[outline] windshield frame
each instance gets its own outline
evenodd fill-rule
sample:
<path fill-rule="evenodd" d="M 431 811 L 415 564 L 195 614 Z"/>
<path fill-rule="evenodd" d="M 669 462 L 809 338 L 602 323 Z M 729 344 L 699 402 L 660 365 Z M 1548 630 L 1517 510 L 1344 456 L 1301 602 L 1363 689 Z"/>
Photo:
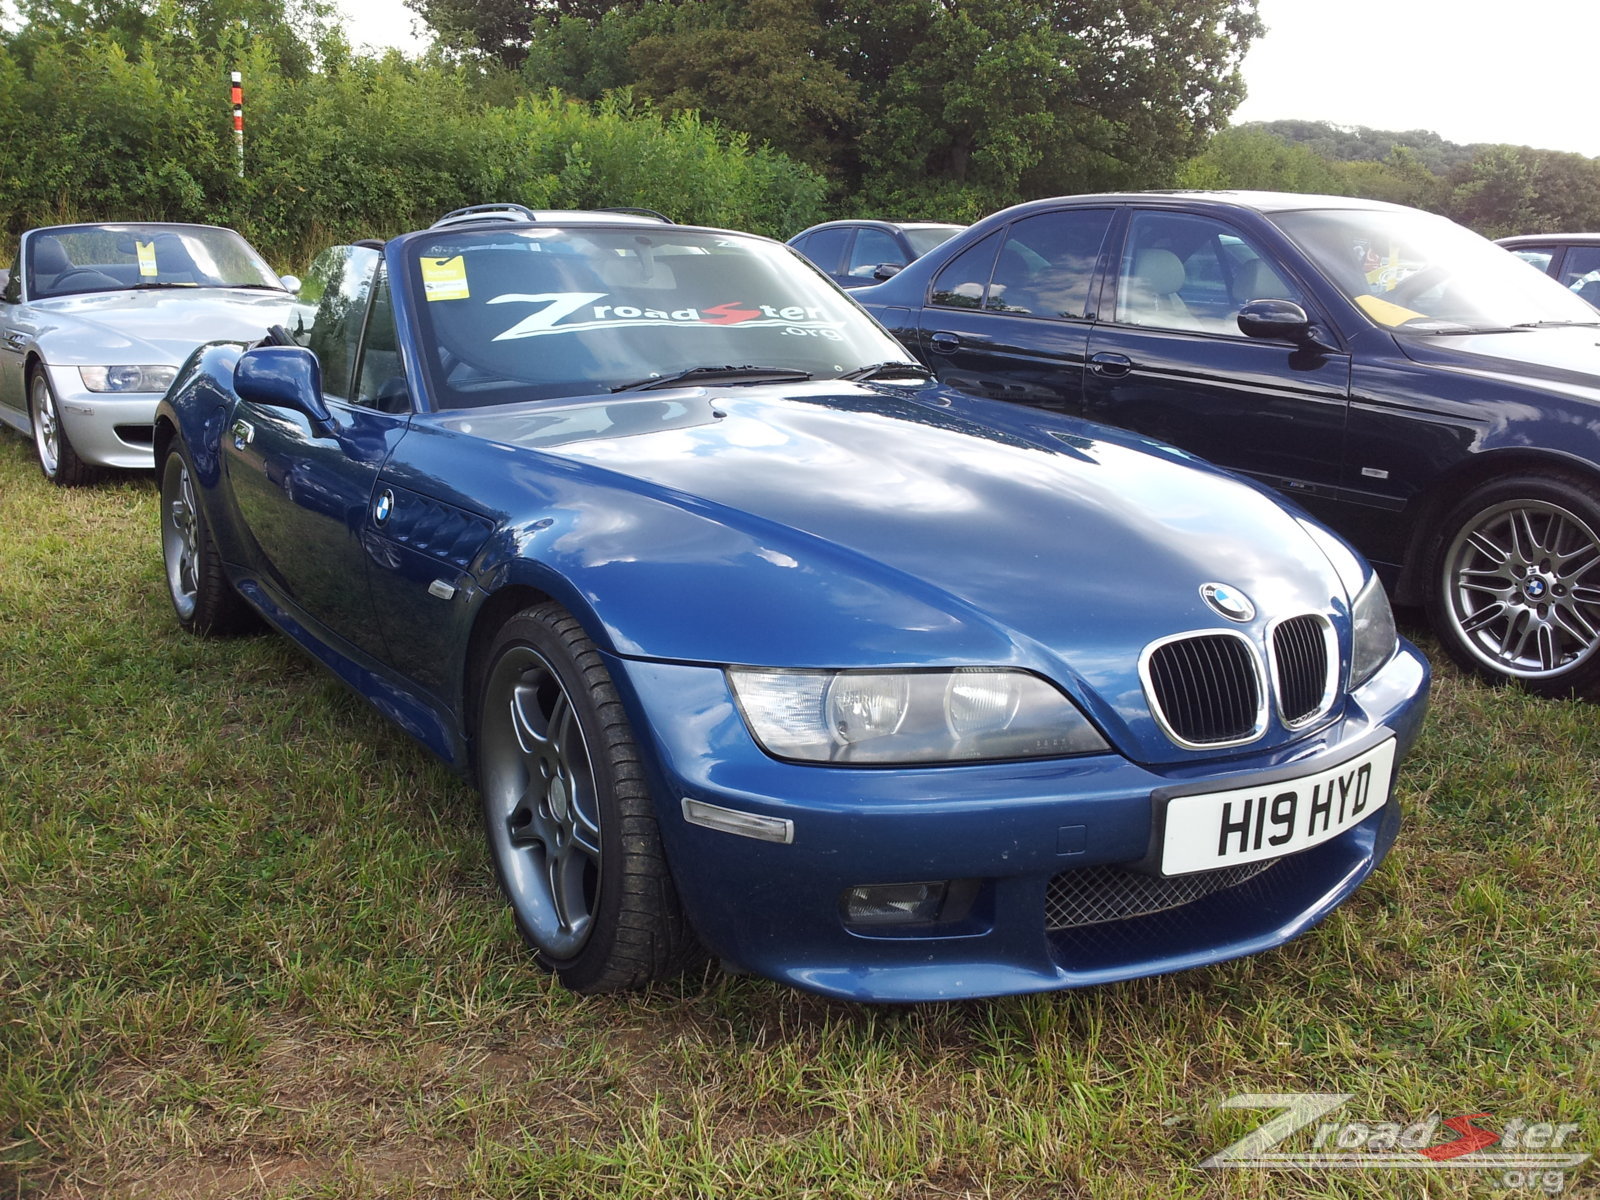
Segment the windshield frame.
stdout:
<path fill-rule="evenodd" d="M 1333 207 L 1286 210 L 1264 214 L 1325 279 L 1368 323 L 1393 334 L 1444 336 L 1520 330 L 1545 325 L 1600 325 L 1600 312 L 1503 247 L 1446 218 L 1417 209 Z"/>
<path fill-rule="evenodd" d="M 747 233 L 657 223 L 544 221 L 527 224 L 440 227 L 396 238 L 388 247 L 397 300 L 414 346 L 421 407 L 435 413 L 607 395 L 618 386 L 641 387 L 692 368 L 708 368 L 705 383 L 686 378 L 681 388 L 753 386 L 775 370 L 831 380 L 887 359 L 910 359 L 904 348 L 843 290 L 782 243 Z"/>

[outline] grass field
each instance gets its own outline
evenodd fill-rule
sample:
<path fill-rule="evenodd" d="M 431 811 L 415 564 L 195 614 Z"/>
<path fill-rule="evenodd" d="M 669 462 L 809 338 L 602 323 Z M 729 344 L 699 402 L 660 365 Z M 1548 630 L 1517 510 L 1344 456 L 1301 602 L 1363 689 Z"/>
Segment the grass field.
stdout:
<path fill-rule="evenodd" d="M 1487 689 L 1440 666 L 1428 730 L 1398 783 L 1409 821 L 1385 866 L 1322 927 L 1274 953 L 1173 977 L 1043 997 L 909 1008 L 850 1007 L 716 970 L 644 996 L 579 1000 L 556 989 L 524 955 L 491 879 L 470 791 L 276 636 L 206 644 L 177 633 L 161 583 L 154 484 L 138 477 L 74 493 L 46 487 L 22 438 L 0 433 L 0 1200 L 17 1197 L 920 1197 L 1458 1196 L 1518 1194 L 1503 1177 L 1476 1170 L 1202 1170 L 1201 1161 L 1260 1124 L 1267 1114 L 1218 1109 L 1234 1093 L 1351 1092 L 1338 1120 L 1399 1121 L 1477 1113 L 1495 1131 L 1513 1119 L 1577 1124 L 1565 1148 L 1600 1149 L 1600 915 L 1600 710 Z M 1567 1195 L 1600 1194 L 1592 1161 L 1561 1181 Z"/>

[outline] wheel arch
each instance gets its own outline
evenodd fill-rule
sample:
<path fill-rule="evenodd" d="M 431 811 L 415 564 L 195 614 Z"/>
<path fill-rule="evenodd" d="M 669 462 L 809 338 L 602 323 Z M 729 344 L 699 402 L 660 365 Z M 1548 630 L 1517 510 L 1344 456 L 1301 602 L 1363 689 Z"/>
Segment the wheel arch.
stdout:
<path fill-rule="evenodd" d="M 528 583 L 512 582 L 501 587 L 489 595 L 476 612 L 468 635 L 458 684 L 461 697 L 462 731 L 468 750 L 466 764 L 471 774 L 476 775 L 475 755 L 471 751 L 476 742 L 479 720 L 479 701 L 484 679 L 484 658 L 498 632 L 512 616 L 525 609 L 557 598 Z"/>
<path fill-rule="evenodd" d="M 1392 600 L 1398 605 L 1421 606 L 1428 602 L 1433 558 L 1445 532 L 1439 525 L 1446 513 L 1465 496 L 1489 482 L 1521 474 L 1578 478 L 1600 488 L 1600 467 L 1586 460 L 1554 450 L 1531 448 L 1504 448 L 1477 453 L 1435 481 L 1416 504 L 1401 571 Z"/>

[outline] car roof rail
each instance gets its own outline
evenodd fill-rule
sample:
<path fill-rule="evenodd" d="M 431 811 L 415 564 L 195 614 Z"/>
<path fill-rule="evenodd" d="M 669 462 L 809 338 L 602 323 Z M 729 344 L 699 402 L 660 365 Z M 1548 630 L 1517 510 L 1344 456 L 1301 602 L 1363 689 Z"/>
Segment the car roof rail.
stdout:
<path fill-rule="evenodd" d="M 676 223 L 673 219 L 658 211 L 642 207 L 606 206 L 591 211 L 649 217 L 671 225 Z"/>
<path fill-rule="evenodd" d="M 464 207 L 448 212 L 431 224 L 430 228 L 436 228 L 444 225 L 477 221 L 488 221 L 537 222 L 538 218 L 534 211 L 522 205 L 513 203 L 487 203 Z"/>

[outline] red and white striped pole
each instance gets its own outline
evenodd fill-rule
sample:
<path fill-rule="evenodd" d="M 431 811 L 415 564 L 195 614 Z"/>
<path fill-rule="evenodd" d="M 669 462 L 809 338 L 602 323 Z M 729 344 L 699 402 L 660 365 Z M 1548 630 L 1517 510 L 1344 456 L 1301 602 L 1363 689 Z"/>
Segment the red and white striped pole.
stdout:
<path fill-rule="evenodd" d="M 238 178 L 244 179 L 244 158 L 243 109 L 242 102 L 242 73 L 234 70 L 231 74 L 231 97 L 233 108 L 233 124 Z"/>

